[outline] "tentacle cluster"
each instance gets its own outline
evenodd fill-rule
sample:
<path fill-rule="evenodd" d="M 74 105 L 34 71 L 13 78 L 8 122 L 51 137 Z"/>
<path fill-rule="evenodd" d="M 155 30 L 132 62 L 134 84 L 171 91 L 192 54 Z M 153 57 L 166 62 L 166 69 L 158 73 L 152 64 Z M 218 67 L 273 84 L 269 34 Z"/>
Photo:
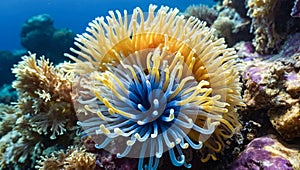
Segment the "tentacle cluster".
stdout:
<path fill-rule="evenodd" d="M 216 160 L 215 152 L 221 152 L 224 145 L 223 141 L 231 136 L 239 125 L 235 111 L 235 106 L 243 105 L 240 95 L 235 51 L 226 47 L 223 39 L 216 39 L 213 35 L 213 30 L 206 27 L 204 23 L 192 17 L 187 20 L 182 16 L 178 15 L 178 10 L 162 7 L 155 13 L 156 6 L 150 4 L 147 19 L 139 7 L 134 10 L 133 15 L 129 18 L 125 10 L 123 19 L 119 11 L 108 13 L 111 15 L 105 21 L 103 17 L 96 18 L 87 29 L 87 33 L 77 36 L 76 44 L 80 51 L 72 49 L 80 58 L 67 54 L 75 63 L 66 64 L 64 68 L 71 72 L 76 72 L 80 75 L 75 79 L 73 90 L 73 98 L 80 123 L 86 134 L 92 136 L 99 148 L 109 149 L 114 146 L 118 147 L 116 152 L 118 157 L 140 157 L 139 168 L 151 169 L 156 168 L 163 152 L 168 151 L 172 162 L 175 166 L 191 167 L 186 161 L 182 150 L 190 147 L 199 150 L 205 146 L 209 152 L 202 160 L 206 161 L 211 157 Z M 148 161 L 144 167 L 144 157 L 149 157 Z"/>

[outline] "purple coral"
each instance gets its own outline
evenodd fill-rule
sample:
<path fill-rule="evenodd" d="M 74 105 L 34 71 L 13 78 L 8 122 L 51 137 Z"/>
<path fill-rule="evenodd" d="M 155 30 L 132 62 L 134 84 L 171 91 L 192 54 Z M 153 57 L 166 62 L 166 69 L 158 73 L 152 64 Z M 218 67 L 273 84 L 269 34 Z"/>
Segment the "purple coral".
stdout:
<path fill-rule="evenodd" d="M 259 84 L 262 79 L 261 75 L 262 69 L 263 68 L 257 67 L 250 67 L 250 68 L 246 70 L 246 72 L 251 80 L 257 84 Z"/>
<path fill-rule="evenodd" d="M 258 170 L 262 169 L 267 170 L 293 170 L 292 165 L 289 160 L 286 159 L 282 157 L 274 155 L 272 152 L 269 151 L 264 147 L 273 145 L 275 142 L 272 138 L 268 137 L 262 137 L 260 138 L 254 139 L 247 147 L 245 151 L 241 154 L 239 158 L 237 159 L 232 163 L 230 168 L 236 170 L 246 170 L 250 169 L 254 170 Z"/>

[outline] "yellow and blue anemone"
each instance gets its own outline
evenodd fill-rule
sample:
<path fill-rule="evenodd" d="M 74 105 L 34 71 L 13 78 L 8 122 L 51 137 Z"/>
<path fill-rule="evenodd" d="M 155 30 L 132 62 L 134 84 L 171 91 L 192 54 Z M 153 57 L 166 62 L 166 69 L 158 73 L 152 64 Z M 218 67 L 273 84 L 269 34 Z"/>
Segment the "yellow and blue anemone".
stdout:
<path fill-rule="evenodd" d="M 192 17 L 187 20 L 182 16 L 178 15 L 179 10 L 162 7 L 155 13 L 156 6 L 150 5 L 146 18 L 140 8 L 136 8 L 130 19 L 125 10 L 123 18 L 119 11 L 109 12 L 110 16 L 105 21 L 103 17 L 97 18 L 90 23 L 86 33 L 77 36 L 75 43 L 80 50 L 71 49 L 79 58 L 67 54 L 75 63 L 66 64 L 65 68 L 70 72 L 78 74 L 75 79 L 73 87 L 73 99 L 78 118 L 85 133 L 93 138 L 97 148 L 102 148 L 116 153 L 118 157 L 134 157 L 139 158 L 139 169 L 156 169 L 164 152 L 168 152 L 173 165 L 191 167 L 186 161 L 183 150 L 189 147 L 200 151 L 206 148 L 202 161 L 206 161 L 211 158 L 216 159 L 215 152 L 222 152 L 224 141 L 232 136 L 239 126 L 235 111 L 235 107 L 243 104 L 240 94 L 240 85 L 238 81 L 238 65 L 235 60 L 236 56 L 234 49 L 226 48 L 223 39 L 218 39 L 213 35 L 213 31 L 202 22 Z M 143 158 L 148 158 L 146 163 Z"/>

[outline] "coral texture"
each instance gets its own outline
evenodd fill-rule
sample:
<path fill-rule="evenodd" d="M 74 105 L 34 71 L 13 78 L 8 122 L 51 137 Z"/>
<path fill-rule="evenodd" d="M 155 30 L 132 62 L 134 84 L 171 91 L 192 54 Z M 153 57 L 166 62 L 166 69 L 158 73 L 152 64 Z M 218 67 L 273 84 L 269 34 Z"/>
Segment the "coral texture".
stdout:
<path fill-rule="evenodd" d="M 247 106 L 257 109 L 267 109 L 271 122 L 275 128 L 285 139 L 289 140 L 300 136 L 300 129 L 299 120 L 300 114 L 299 109 L 300 95 L 300 74 L 299 70 L 300 66 L 299 57 L 300 57 L 299 40 L 300 34 L 295 34 L 290 37 L 285 44 L 282 51 L 279 54 L 270 56 L 268 59 L 262 59 L 262 57 L 257 56 L 251 60 L 247 61 L 248 65 L 249 65 L 245 71 L 245 84 L 247 88 L 245 92 L 245 98 Z"/>
<path fill-rule="evenodd" d="M 299 32 L 300 25 L 299 18 L 295 17 L 291 17 L 291 9 L 292 11 L 292 15 L 296 15 L 297 7 L 297 1 L 293 1 L 285 0 L 248 0 L 247 5 L 248 9 L 248 15 L 251 19 L 251 31 L 254 35 L 253 43 L 257 52 L 260 54 L 274 54 L 279 52 L 281 48 L 283 40 L 285 40 L 289 34 L 290 35 Z"/>
<path fill-rule="evenodd" d="M 7 105 L 0 103 L 0 136 L 3 136 L 13 129 L 14 126 L 17 119 L 21 116 L 21 112 L 20 111 L 17 107 L 13 106 Z"/>
<path fill-rule="evenodd" d="M 270 137 L 266 136 L 268 137 L 263 137 L 257 138 L 250 142 L 245 150 L 241 154 L 238 159 L 233 162 L 230 169 L 246 170 L 251 169 L 257 169 L 274 170 L 272 169 L 281 170 L 291 170 L 300 168 L 299 159 L 300 159 L 300 155 L 297 149 L 287 147 L 278 141 L 274 136 Z"/>
<path fill-rule="evenodd" d="M 183 14 L 188 18 L 192 16 L 196 17 L 197 18 L 202 21 L 206 21 L 208 26 L 211 26 L 217 18 L 218 14 L 218 12 L 216 10 L 205 5 L 192 5 L 188 7 L 187 7 L 184 13 Z"/>
<path fill-rule="evenodd" d="M 94 170 L 96 166 L 96 159 L 95 155 L 91 153 L 87 153 L 84 148 L 70 147 L 66 152 L 60 151 L 53 153 L 52 153 L 50 157 L 46 156 L 46 157 L 41 156 L 41 160 L 37 161 L 38 165 L 34 167 L 40 170 L 56 170 L 60 169 L 65 170 Z"/>
<path fill-rule="evenodd" d="M 2 123 L 2 130 L 6 132 L 10 130 L 7 134 L 1 138 L 1 159 L 2 157 L 1 167 L 11 169 L 23 169 L 24 167 L 33 168 L 35 163 L 36 158 L 42 154 L 44 150 L 57 147 L 65 148 L 72 142 L 74 142 L 76 138 L 75 134 L 77 118 L 71 102 L 71 86 L 72 76 L 61 72 L 59 68 L 55 67 L 42 57 L 38 60 L 36 60 L 36 55 L 28 53 L 30 55 L 22 57 L 23 61 L 20 62 L 12 69 L 17 78 L 13 83 L 13 87 L 17 90 L 19 98 L 14 109 L 18 111 L 12 115 L 8 114 Z M 7 123 L 6 119 L 12 121 Z M 13 124 L 13 129 L 9 126 Z"/>
<path fill-rule="evenodd" d="M 254 34 L 255 35 L 254 44 L 255 47 L 257 52 L 264 54 L 267 54 L 274 51 L 271 51 L 279 48 L 279 43 L 281 38 L 275 29 L 275 15 L 276 11 L 275 8 L 277 4 L 278 0 L 263 0 L 265 1 L 257 0 L 248 0 L 248 5 L 249 9 L 248 12 L 248 16 L 252 18 L 252 21 L 251 30 Z"/>
<path fill-rule="evenodd" d="M 237 10 L 233 8 L 226 8 L 219 12 L 219 14 L 212 27 L 216 29 L 216 31 L 220 37 L 224 37 L 226 41 L 226 42 L 229 46 L 233 46 L 236 43 L 242 40 L 242 41 L 246 41 L 251 39 L 252 37 L 249 32 L 250 28 L 250 22 L 248 18 L 246 19 L 241 17 Z"/>
<path fill-rule="evenodd" d="M 89 137 L 88 137 L 84 139 L 84 145 L 86 149 L 86 151 L 95 154 L 96 158 L 96 169 L 99 170 L 117 169 L 128 170 L 137 170 L 138 160 L 138 158 L 128 158 L 126 157 L 122 158 L 118 158 L 116 154 L 113 154 L 114 151 L 110 151 L 110 152 L 103 149 L 97 149 L 95 146 L 95 142 Z M 120 147 L 118 146 L 114 147 L 116 148 L 112 148 L 112 150 L 116 150 L 117 147 Z"/>
<path fill-rule="evenodd" d="M 97 18 L 90 23 L 86 33 L 77 36 L 75 45 L 81 50 L 71 49 L 79 58 L 70 55 L 66 55 L 76 62 L 64 66 L 70 72 L 76 72 L 80 74 L 73 84 L 74 91 L 73 96 L 78 117 L 85 133 L 95 140 L 97 148 L 108 149 L 110 143 L 115 143 L 120 149 L 116 151 L 117 157 L 136 157 L 140 158 L 138 166 L 141 170 L 144 166 L 144 158 L 149 157 L 146 167 L 157 168 L 160 159 L 164 151 L 168 152 L 173 165 L 190 167 L 191 165 L 187 163 L 183 151 L 189 147 L 198 150 L 205 147 L 205 152 L 200 152 L 203 156 L 202 161 L 211 159 L 217 160 L 215 153 L 222 152 L 225 145 L 224 141 L 232 136 L 240 126 L 234 107 L 243 105 L 240 94 L 241 89 L 237 71 L 240 67 L 235 60 L 236 54 L 234 50 L 225 46 L 224 39 L 214 38 L 214 32 L 198 19 L 191 17 L 186 20 L 184 16 L 178 15 L 179 10 L 162 7 L 155 13 L 156 6 L 150 4 L 147 19 L 139 7 L 135 9 L 131 18 L 128 18 L 126 10 L 122 19 L 120 11 L 111 12 L 105 23 L 104 17 Z"/>
<path fill-rule="evenodd" d="M 71 85 L 72 77 L 65 74 L 55 67 L 42 57 L 40 60 L 36 60 L 35 54 L 29 54 L 29 56 L 24 56 L 22 61 L 12 69 L 17 78 L 13 83 L 13 87 L 17 89 L 19 96 L 19 106 L 23 113 L 31 113 L 30 123 L 33 131 L 46 135 L 51 133 L 50 139 L 55 139 L 57 135 L 63 135 L 67 129 L 67 124 L 76 120 L 75 113 L 72 106 L 71 93 Z"/>

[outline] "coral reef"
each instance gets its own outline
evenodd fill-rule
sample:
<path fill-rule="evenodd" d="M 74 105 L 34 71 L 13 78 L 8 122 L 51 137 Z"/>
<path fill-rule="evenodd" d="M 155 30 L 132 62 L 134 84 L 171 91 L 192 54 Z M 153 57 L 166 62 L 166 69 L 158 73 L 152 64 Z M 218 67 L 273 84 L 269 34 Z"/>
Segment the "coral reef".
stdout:
<path fill-rule="evenodd" d="M 300 88 L 299 84 L 300 80 L 300 74 L 299 72 L 300 64 L 299 60 L 300 56 L 299 40 L 300 34 L 293 35 L 287 40 L 280 53 L 276 55 L 268 56 L 268 59 L 261 59 L 267 57 L 252 58 L 254 57 L 250 55 L 252 59 L 247 62 L 248 65 L 245 71 L 244 81 L 247 88 L 245 91 L 245 98 L 247 106 L 254 109 L 266 109 L 272 123 L 275 128 L 286 140 L 290 140 L 296 137 L 300 137 L 299 116 L 300 118 L 299 106 L 300 98 L 299 94 Z"/>
<path fill-rule="evenodd" d="M 246 41 L 251 39 L 253 37 L 249 34 L 250 24 L 249 20 L 243 18 L 238 14 L 234 8 L 226 8 L 221 11 L 220 11 L 218 16 L 214 23 L 213 23 L 212 27 L 215 28 L 217 33 L 219 37 L 224 37 L 226 41 L 226 42 L 229 46 L 233 46 L 236 42 L 238 42 L 242 40 Z"/>
<path fill-rule="evenodd" d="M 8 133 L 1 138 L 1 154 L 2 158 L 1 167 L 9 169 L 14 167 L 14 169 L 21 169 L 25 165 L 29 168 L 35 167 L 34 166 L 36 158 L 42 154 L 44 150 L 52 148 L 65 148 L 72 143 L 76 141 L 76 133 L 75 135 L 77 118 L 71 102 L 71 85 L 72 77 L 69 73 L 68 75 L 60 71 L 59 67 L 55 67 L 42 57 L 37 61 L 35 54 L 28 53 L 30 55 L 22 57 L 23 61 L 14 66 L 13 71 L 17 79 L 13 83 L 13 87 L 17 90 L 19 98 L 14 109 L 18 110 L 13 114 L 6 114 L 5 118 L 1 125 L 1 129 Z M 13 128 L 7 128 L 11 125 L 14 125 Z"/>
<path fill-rule="evenodd" d="M 249 9 L 248 12 L 248 16 L 252 19 L 251 26 L 251 31 L 255 36 L 253 41 L 256 51 L 261 54 L 266 54 L 277 53 L 280 49 L 283 41 L 287 35 L 292 34 L 299 31 L 299 18 L 293 18 L 289 15 L 293 5 L 293 1 L 283 0 L 282 1 L 274 0 L 259 1 L 255 0 L 248 0 L 247 5 Z"/>
<path fill-rule="evenodd" d="M 192 16 L 197 18 L 201 20 L 202 21 L 206 21 L 208 26 L 211 26 L 217 18 L 218 14 L 218 12 L 216 10 L 205 5 L 199 4 L 201 5 L 192 5 L 186 8 L 185 12 L 182 14 L 185 15 L 187 19 Z"/>
<path fill-rule="evenodd" d="M 193 16 L 197 18 L 202 21 L 206 21 L 207 22 L 207 26 L 210 26 L 216 29 L 216 32 L 215 32 L 218 37 L 224 37 L 227 44 L 227 45 L 232 46 L 236 43 L 242 40 L 244 41 L 251 40 L 253 36 L 249 33 L 250 27 L 250 22 L 248 18 L 241 17 L 239 13 L 236 11 L 239 9 L 231 8 L 225 8 L 219 4 L 211 8 L 208 7 L 200 4 L 201 5 L 193 5 L 188 7 L 183 14 L 188 18 L 188 17 Z"/>
<path fill-rule="evenodd" d="M 252 0 L 248 0 L 248 8 L 249 6 L 248 14 L 252 19 L 251 31 L 255 34 L 255 38 L 254 45 L 256 47 L 256 51 L 263 54 L 268 53 L 272 53 L 274 49 L 278 49 L 281 38 L 279 34 L 276 32 L 275 27 L 275 14 L 276 12 L 275 8 L 278 2 L 278 0 L 270 0 L 262 1 Z"/>
<path fill-rule="evenodd" d="M 21 112 L 17 107 L 9 105 L 7 105 L 0 103 L 0 136 L 4 136 L 5 135 L 10 131 L 12 130 L 14 126 L 17 119 L 21 116 Z"/>
<path fill-rule="evenodd" d="M 63 53 L 70 52 L 69 48 L 73 45 L 75 34 L 72 30 L 64 28 L 60 29 L 56 29 L 53 25 L 53 21 L 48 14 L 41 14 L 32 17 L 25 22 L 22 27 L 21 34 L 21 43 L 23 47 L 30 51 L 39 55 L 44 55 L 49 58 L 56 63 L 62 62 L 66 58 L 63 58 Z"/>
<path fill-rule="evenodd" d="M 0 86 L 0 103 L 7 104 L 9 104 L 13 102 L 16 102 L 18 97 L 17 94 L 16 90 L 12 88 L 11 84 L 3 84 L 1 88 Z"/>
<path fill-rule="evenodd" d="M 111 151 L 107 151 L 103 149 L 99 149 L 95 147 L 95 143 L 90 137 L 86 137 L 83 144 L 85 147 L 87 152 L 89 152 L 93 153 L 96 157 L 96 168 L 94 169 L 101 170 L 119 169 L 126 170 L 136 170 L 138 166 L 138 159 L 136 158 L 128 158 L 126 157 L 122 158 L 118 158 L 116 154 L 113 154 L 114 151 L 112 151 L 117 149 L 118 148 L 113 148 L 113 150 Z"/>
<path fill-rule="evenodd" d="M 51 153 L 50 157 L 48 156 L 41 156 L 41 160 L 37 161 L 38 165 L 35 166 L 36 169 L 43 170 L 56 170 L 60 169 L 67 170 L 94 170 L 96 167 L 96 158 L 94 154 L 86 152 L 84 148 L 80 147 L 81 148 L 75 147 L 69 147 L 66 152 L 62 151 L 58 151 L 53 153 Z"/>
<path fill-rule="evenodd" d="M 238 159 L 233 162 L 230 168 L 233 169 L 245 170 L 252 169 L 263 169 L 270 170 L 274 169 L 281 170 L 286 170 L 299 169 L 300 167 L 299 160 L 300 158 L 300 154 L 297 148 L 288 147 L 284 145 L 273 136 L 267 136 L 263 137 L 257 138 L 250 142 L 245 150 L 241 154 Z"/>
<path fill-rule="evenodd" d="M 75 45 L 81 50 L 70 49 L 80 58 L 67 54 L 75 63 L 65 64 L 65 69 L 69 72 L 75 72 L 79 74 L 73 85 L 73 94 L 76 111 L 85 133 L 95 139 L 96 147 L 112 151 L 108 143 L 115 143 L 118 147 L 116 153 L 118 158 L 127 157 L 134 157 L 139 158 L 139 170 L 146 166 L 156 169 L 159 161 L 164 151 L 168 152 L 173 165 L 189 167 L 183 151 L 190 147 L 197 150 L 203 148 L 202 161 L 206 161 L 210 159 L 217 160 L 216 153 L 222 152 L 225 145 L 224 141 L 229 138 L 238 130 L 240 125 L 237 119 L 236 106 L 244 106 L 240 94 L 241 87 L 239 81 L 239 64 L 235 61 L 236 53 L 232 48 L 225 48 L 224 39 L 215 38 L 213 31 L 202 22 L 194 17 L 185 20 L 183 15 L 177 15 L 178 10 L 162 7 L 155 13 L 156 6 L 150 4 L 147 18 L 145 18 L 140 8 L 136 8 L 133 13 L 132 18 L 129 19 L 125 10 L 123 20 L 120 11 L 111 12 L 106 24 L 103 17 L 97 18 L 90 23 L 86 33 L 77 36 Z M 145 166 L 144 157 L 150 157 Z M 135 148 L 141 148 L 138 152 Z"/>
<path fill-rule="evenodd" d="M 14 73 L 16 79 L 12 85 L 4 85 L 0 92 L 0 169 L 76 169 L 80 170 L 91 169 L 101 170 L 114 169 L 132 170 L 137 169 L 170 169 L 178 170 L 190 168 L 195 169 L 300 169 L 299 141 L 300 137 L 300 43 L 299 0 L 218 0 L 217 4 L 210 8 L 204 5 L 190 6 L 182 14 L 178 10 L 163 6 L 157 10 L 155 5 L 150 5 L 146 16 L 140 8 L 134 9 L 133 14 L 128 16 L 126 9 L 123 13 L 110 11 L 108 17 L 99 17 L 92 21 L 87 28 L 87 32 L 77 36 L 69 29 L 55 29 L 51 17 L 46 14 L 34 16 L 24 23 L 21 33 L 21 43 L 27 49 L 38 55 L 46 55 L 38 59 L 30 52 L 21 58 L 25 51 L 0 51 L 1 62 L 0 72 L 7 76 L 1 80 L 0 84 L 10 82 Z M 73 62 L 67 62 L 54 66 L 46 57 L 57 63 L 66 59 L 62 57 L 64 52 Z M 7 75 L 14 63 L 11 76 Z M 241 92 L 244 97 L 242 101 Z"/>
<path fill-rule="evenodd" d="M 67 128 L 73 127 L 75 125 L 67 125 L 72 122 L 76 122 L 71 97 L 71 85 L 72 77 L 63 73 L 59 69 L 54 67 L 49 61 L 42 57 L 40 60 L 36 60 L 36 54 L 30 54 L 21 58 L 24 60 L 18 63 L 12 71 L 16 76 L 17 78 L 13 83 L 13 87 L 17 89 L 20 99 L 18 104 L 23 113 L 31 113 L 30 124 L 34 131 L 44 135 L 51 134 L 50 139 L 55 139 L 57 135 L 62 135 L 66 132 Z M 33 107 L 26 107 L 31 105 Z"/>

